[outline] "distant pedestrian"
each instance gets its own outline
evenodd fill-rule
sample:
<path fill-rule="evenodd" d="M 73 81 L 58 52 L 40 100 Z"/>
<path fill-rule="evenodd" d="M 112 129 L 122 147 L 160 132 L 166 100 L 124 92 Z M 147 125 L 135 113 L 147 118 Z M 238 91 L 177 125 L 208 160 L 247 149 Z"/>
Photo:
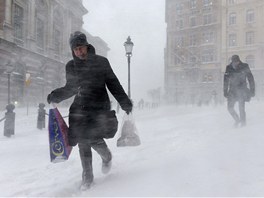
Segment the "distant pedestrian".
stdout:
<path fill-rule="evenodd" d="M 37 128 L 41 130 L 44 128 L 45 128 L 46 118 L 45 116 L 48 115 L 46 112 L 45 108 L 44 110 L 45 105 L 44 103 L 40 103 L 39 106 L 38 112 L 37 123 Z"/>
<path fill-rule="evenodd" d="M 246 102 L 250 101 L 251 97 L 255 97 L 255 81 L 248 64 L 241 62 L 241 61 L 238 55 L 233 55 L 232 58 L 232 62 L 228 65 L 226 66 L 226 70 L 224 76 L 224 95 L 227 99 L 227 107 L 229 112 L 235 121 L 235 126 L 238 126 L 240 123 L 242 127 L 246 125 L 246 121 L 245 102 Z M 238 102 L 239 108 L 239 116 L 236 112 L 234 108 L 236 102 Z M 249 84 L 249 88 L 248 89 L 247 84 Z"/>
<path fill-rule="evenodd" d="M 9 137 L 10 137 L 15 134 L 15 113 L 13 112 L 15 108 L 16 107 L 12 104 L 8 104 L 6 107 L 7 112 L 5 113 L 5 117 L 0 120 L 1 121 L 5 120 L 4 125 L 4 136 Z"/>
<path fill-rule="evenodd" d="M 214 89 L 212 92 L 212 96 L 211 96 L 213 104 L 215 107 L 217 104 L 217 93 Z"/>
<path fill-rule="evenodd" d="M 138 106 L 139 110 L 143 109 L 144 107 L 144 99 L 143 101 L 142 97 L 138 103 Z"/>

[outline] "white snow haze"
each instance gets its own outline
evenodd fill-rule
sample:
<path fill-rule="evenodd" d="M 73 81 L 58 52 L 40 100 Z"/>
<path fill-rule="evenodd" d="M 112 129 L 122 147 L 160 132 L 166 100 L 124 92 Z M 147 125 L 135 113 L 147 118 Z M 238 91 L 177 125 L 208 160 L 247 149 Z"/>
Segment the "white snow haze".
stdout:
<path fill-rule="evenodd" d="M 228 112 L 225 100 L 222 104 L 194 105 L 185 105 L 167 104 L 163 101 L 155 108 L 146 107 L 141 109 L 134 107 L 133 114 L 141 142 L 141 146 L 131 147 L 116 147 L 124 113 L 121 109 L 118 114 L 119 128 L 115 138 L 105 140 L 113 155 L 112 168 L 109 174 L 105 175 L 101 172 L 102 161 L 99 155 L 93 150 L 93 163 L 94 183 L 88 191 L 80 191 L 82 169 L 78 147 L 74 147 L 68 161 L 57 163 L 50 163 L 48 132 L 48 117 L 46 117 L 46 127 L 42 130 L 37 129 L 38 106 L 22 107 L 16 107 L 15 135 L 10 138 L 3 136 L 4 121 L 0 122 L 0 197 L 256 197 L 264 197 L 264 102 L 254 97 L 250 102 L 246 102 L 247 126 L 234 128 L 234 122 Z M 98 36 L 107 43 L 110 50 L 107 57 L 113 69 L 124 88 L 127 92 L 127 72 L 128 67 L 123 44 L 129 35 L 134 43 L 133 55 L 131 59 L 131 98 L 136 101 L 147 96 L 147 91 L 159 88 L 163 89 L 164 73 L 164 50 L 166 41 L 165 0 L 82 0 L 88 12 L 84 17 L 83 28 L 94 36 Z M 67 116 L 69 107 L 58 103 L 58 108 L 63 116 Z M 0 120 L 5 114 L 3 107 L 0 111 Z M 52 106 L 46 105 L 47 112 Z M 68 117 L 64 120 L 68 124 Z"/>
<path fill-rule="evenodd" d="M 127 90 L 127 79 L 128 67 L 127 60 L 125 53 L 124 43 L 129 35 L 134 44 L 133 53 L 131 60 L 131 94 L 136 102 L 141 98 L 146 96 L 148 91 L 152 89 L 163 88 L 164 74 L 164 51 L 166 39 L 165 8 L 165 0 L 159 0 L 155 1 L 151 0 L 135 0 L 131 1 L 121 0 L 85 0 L 83 2 L 88 12 L 84 17 L 84 29 L 94 36 L 98 36 L 105 41 L 110 49 L 108 54 L 108 58 L 113 69 L 119 79 L 125 90 Z"/>
<path fill-rule="evenodd" d="M 218 196 L 243 197 L 264 196 L 264 154 L 264 124 L 263 120 L 264 108 L 264 103 L 254 100 L 247 104 L 247 126 L 234 129 L 232 120 L 226 109 L 226 105 L 212 106 L 164 106 L 154 109 L 134 110 L 134 116 L 142 144 L 136 147 L 116 147 L 117 135 L 112 139 L 106 141 L 113 155 L 113 163 L 111 172 L 107 175 L 101 174 L 101 158 L 93 151 L 94 184 L 90 190 L 82 192 L 79 190 L 82 170 L 78 150 L 75 146 L 68 161 L 59 163 L 51 163 L 49 157 L 48 132 L 47 128 L 42 130 L 36 129 L 37 115 L 37 108 L 30 107 L 28 117 L 25 108 L 16 108 L 16 127 L 15 136 L 8 138 L 0 135 L 0 153 L 1 157 L 0 170 L 0 197 L 65 197 L 152 197 L 156 196 L 161 197 L 205 196 L 214 197 Z M 68 109 L 58 106 L 63 116 L 68 114 Z M 120 112 L 118 116 L 120 123 L 124 114 Z M 3 130 L 3 122 L 0 122 L 0 129 Z"/>

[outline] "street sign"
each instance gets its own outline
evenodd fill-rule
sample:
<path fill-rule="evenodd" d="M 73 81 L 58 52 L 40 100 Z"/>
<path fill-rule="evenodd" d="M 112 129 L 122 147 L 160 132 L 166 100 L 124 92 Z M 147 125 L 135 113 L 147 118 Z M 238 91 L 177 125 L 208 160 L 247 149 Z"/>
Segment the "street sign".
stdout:
<path fill-rule="evenodd" d="M 30 73 L 26 73 L 26 77 L 25 82 L 26 86 L 29 86 L 31 82 L 31 80 Z"/>

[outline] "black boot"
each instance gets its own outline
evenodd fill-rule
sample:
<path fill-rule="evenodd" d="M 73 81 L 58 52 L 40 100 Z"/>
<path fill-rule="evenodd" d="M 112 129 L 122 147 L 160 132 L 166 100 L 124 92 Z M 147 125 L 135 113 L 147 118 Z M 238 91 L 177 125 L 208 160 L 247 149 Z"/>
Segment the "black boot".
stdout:
<path fill-rule="evenodd" d="M 92 183 L 94 178 L 93 174 L 92 159 L 91 147 L 88 145 L 83 144 L 79 144 L 79 150 L 82 166 L 83 169 L 82 178 L 81 190 L 85 190 L 89 189 Z"/>
<path fill-rule="evenodd" d="M 111 160 L 107 162 L 102 161 L 102 169 L 101 169 L 103 174 L 106 174 L 110 172 L 112 165 L 112 161 Z"/>
<path fill-rule="evenodd" d="M 112 165 L 112 156 L 111 152 L 107 146 L 104 140 L 102 139 L 95 142 L 92 144 L 92 148 L 101 156 L 102 160 L 102 169 L 101 169 L 103 174 L 106 174 L 110 172 Z"/>
<path fill-rule="evenodd" d="M 91 186 L 93 182 L 93 173 L 92 175 L 89 171 L 85 171 L 85 169 L 82 174 L 82 183 L 80 188 L 82 189 L 80 190 L 84 190 L 82 191 L 89 189 Z"/>

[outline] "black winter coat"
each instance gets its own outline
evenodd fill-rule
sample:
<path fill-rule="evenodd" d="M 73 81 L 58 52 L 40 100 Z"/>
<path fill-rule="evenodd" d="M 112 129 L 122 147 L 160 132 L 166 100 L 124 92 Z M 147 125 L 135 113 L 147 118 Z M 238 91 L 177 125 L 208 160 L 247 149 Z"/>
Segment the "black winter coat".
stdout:
<path fill-rule="evenodd" d="M 74 59 L 70 61 L 66 64 L 66 85 L 51 92 L 51 101 L 57 103 L 76 95 L 69 111 L 69 131 L 68 133 L 70 144 L 74 145 L 82 139 L 92 139 L 91 133 L 98 123 L 97 117 L 98 113 L 105 111 L 110 111 L 111 106 L 106 86 L 119 103 L 122 109 L 126 111 L 127 110 L 132 109 L 132 104 L 112 69 L 107 58 L 95 54 L 93 48 L 88 48 L 88 58 L 85 60 L 81 60 L 73 55 Z"/>
<path fill-rule="evenodd" d="M 231 99 L 249 101 L 251 96 L 252 98 L 255 94 L 255 83 L 254 78 L 252 74 L 248 65 L 248 64 L 240 62 L 237 68 L 235 70 L 232 65 L 233 64 L 230 64 L 226 66 L 226 70 L 224 76 L 224 96 Z M 248 89 L 248 85 L 249 83 L 249 87 Z"/>

